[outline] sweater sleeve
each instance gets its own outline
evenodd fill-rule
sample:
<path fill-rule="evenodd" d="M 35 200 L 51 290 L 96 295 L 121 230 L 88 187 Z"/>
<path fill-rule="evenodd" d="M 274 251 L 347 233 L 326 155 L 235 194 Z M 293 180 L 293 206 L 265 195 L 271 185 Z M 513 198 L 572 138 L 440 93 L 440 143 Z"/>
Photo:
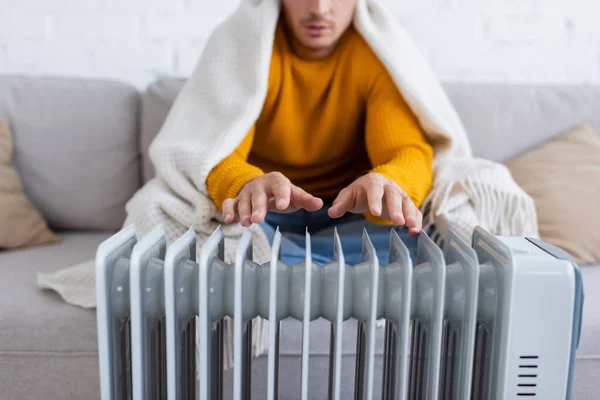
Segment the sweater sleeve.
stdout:
<path fill-rule="evenodd" d="M 397 183 L 409 196 L 417 207 L 421 206 L 431 188 L 433 180 L 433 151 L 417 119 L 403 98 L 386 70 L 382 68 L 378 71 L 369 88 L 367 96 L 366 127 L 366 147 L 372 166 L 372 172 L 380 173 L 389 179 Z M 384 222 L 368 214 L 367 219 L 379 223 Z"/>
<path fill-rule="evenodd" d="M 262 170 L 257 167 L 250 164 L 247 161 L 254 139 L 255 127 L 253 126 L 248 133 L 242 142 L 235 151 L 221 161 L 209 174 L 206 182 L 209 195 L 219 210 L 222 210 L 222 205 L 225 200 L 229 198 L 235 198 L 243 186 L 251 180 L 265 174 Z"/>

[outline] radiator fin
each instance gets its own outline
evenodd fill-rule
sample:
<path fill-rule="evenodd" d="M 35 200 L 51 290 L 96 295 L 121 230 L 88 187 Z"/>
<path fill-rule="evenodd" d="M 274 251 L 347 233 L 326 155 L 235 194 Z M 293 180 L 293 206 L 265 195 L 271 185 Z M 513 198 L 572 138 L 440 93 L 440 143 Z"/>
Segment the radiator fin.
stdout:
<path fill-rule="evenodd" d="M 310 236 L 307 228 L 305 241 L 306 255 L 304 269 L 304 285 L 305 289 L 302 293 L 304 297 L 303 307 L 302 344 L 302 364 L 301 387 L 301 400 L 308 400 L 309 363 L 310 326 L 312 311 L 311 307 L 312 303 L 312 285 L 313 273 L 312 252 Z"/>
<path fill-rule="evenodd" d="M 332 312 L 322 314 L 329 314 L 332 325 L 330 360 L 329 400 L 340 400 L 341 393 L 341 373 L 342 351 L 343 322 L 346 318 L 346 310 L 350 305 L 350 286 L 346 284 L 346 265 L 340 238 L 336 229 L 334 241 L 334 253 L 336 261 L 334 263 L 324 267 L 325 275 L 329 272 L 330 276 L 325 278 L 325 282 L 335 282 L 337 287 L 325 288 L 323 292 L 323 299 L 330 300 L 324 304 L 330 306 Z M 331 296 L 332 292 L 336 295 Z"/>

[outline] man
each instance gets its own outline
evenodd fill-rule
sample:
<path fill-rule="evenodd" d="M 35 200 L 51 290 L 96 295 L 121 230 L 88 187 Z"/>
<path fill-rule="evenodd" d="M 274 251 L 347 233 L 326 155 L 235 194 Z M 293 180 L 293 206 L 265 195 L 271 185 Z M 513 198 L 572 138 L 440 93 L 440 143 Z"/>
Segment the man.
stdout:
<path fill-rule="evenodd" d="M 322 264 L 333 259 L 333 228 L 339 230 L 346 262 L 353 265 L 360 261 L 362 228 L 367 228 L 381 262 L 386 262 L 390 229 L 395 227 L 415 260 L 416 235 L 422 229 L 439 245 L 451 229 L 467 242 L 478 224 L 498 236 L 538 236 L 535 203 L 513 180 L 508 170 L 500 164 L 473 157 L 465 128 L 439 81 L 410 38 L 380 0 L 242 0 L 234 13 L 215 29 L 207 41 L 195 70 L 179 93 L 149 151 L 155 174 L 128 202 L 125 226 L 134 225 L 139 237 L 163 233 L 169 245 L 182 238 L 180 244 L 197 245 L 196 252 L 185 245 L 184 257 L 204 256 L 209 238 L 225 241 L 221 254 L 228 264 L 243 258 L 251 247 L 253 261 L 262 265 L 270 260 L 273 248 L 271 244 L 277 226 L 284 232 L 281 253 L 283 260 L 294 263 L 305 261 L 305 229 L 310 230 L 313 260 Z M 63 272 L 47 282 L 65 297 L 90 290 L 77 283 L 94 281 L 94 260 Z M 262 353 L 269 342 L 263 319 L 254 322 L 252 337 L 255 356 Z M 65 277 L 70 275 L 75 285 L 65 285 Z"/>
<path fill-rule="evenodd" d="M 275 226 L 285 234 L 282 258 L 290 262 L 297 262 L 304 258 L 303 234 L 306 227 L 314 234 L 336 225 L 342 236 L 342 244 L 354 263 L 360 262 L 360 228 L 366 227 L 383 261 L 387 258 L 390 227 L 394 225 L 413 251 L 422 225 L 420 206 L 427 195 L 433 181 L 432 150 L 417 120 L 402 97 L 385 67 L 352 25 L 357 0 L 282 0 L 282 10 L 276 30 L 270 67 L 267 95 L 260 116 L 237 149 L 211 170 L 206 182 L 209 195 L 222 212 L 225 223 L 260 224 L 272 237 Z M 332 234 L 317 236 L 316 258 L 324 263 L 333 257 Z"/>

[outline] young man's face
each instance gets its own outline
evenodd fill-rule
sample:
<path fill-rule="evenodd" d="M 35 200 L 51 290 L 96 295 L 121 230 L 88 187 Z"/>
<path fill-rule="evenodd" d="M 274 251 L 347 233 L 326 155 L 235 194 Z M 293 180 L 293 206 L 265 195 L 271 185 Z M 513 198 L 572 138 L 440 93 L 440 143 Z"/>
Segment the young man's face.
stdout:
<path fill-rule="evenodd" d="M 293 35 L 296 49 L 308 58 L 319 58 L 328 55 L 335 46 L 338 40 L 351 24 L 353 19 L 357 0 L 282 0 L 285 18 L 288 25 Z"/>

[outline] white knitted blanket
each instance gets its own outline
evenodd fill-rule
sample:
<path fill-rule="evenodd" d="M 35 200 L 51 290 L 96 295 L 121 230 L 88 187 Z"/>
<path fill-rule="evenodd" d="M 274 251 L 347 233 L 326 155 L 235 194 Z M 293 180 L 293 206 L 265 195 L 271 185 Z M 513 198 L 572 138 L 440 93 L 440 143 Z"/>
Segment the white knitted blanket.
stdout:
<path fill-rule="evenodd" d="M 169 244 L 191 227 L 197 232 L 199 245 L 223 222 L 218 211 L 208 196 L 205 182 L 210 170 L 239 145 L 250 127 L 259 116 L 267 90 L 269 68 L 275 30 L 280 10 L 280 0 L 242 0 L 239 7 L 210 37 L 196 68 L 177 98 L 159 134 L 151 145 L 150 154 L 156 170 L 156 177 L 137 192 L 127 205 L 128 218 L 125 225 L 134 223 L 140 236 L 144 236 L 159 224 L 163 224 Z M 435 179 L 433 189 L 423 205 L 424 229 L 435 227 L 434 238 L 439 244 L 450 227 L 469 242 L 473 227 L 479 225 L 496 235 L 519 236 L 539 236 L 534 201 L 514 182 L 508 170 L 502 165 L 473 157 L 467 135 L 458 116 L 433 72 L 412 41 L 390 12 L 378 0 L 359 0 L 354 25 L 387 68 L 398 88 L 416 115 L 434 148 Z M 50 274 L 39 275 L 38 285 L 57 291 L 67 302 L 83 307 L 95 307 L 94 278 L 94 265 L 92 261 Z M 236 246 L 243 230 L 239 225 L 224 226 L 226 260 L 233 263 Z M 264 233 L 254 225 L 253 230 L 254 254 L 258 263 L 269 261 L 269 244 Z M 265 322 L 257 319 L 254 330 L 254 354 L 263 354 L 268 337 Z"/>

